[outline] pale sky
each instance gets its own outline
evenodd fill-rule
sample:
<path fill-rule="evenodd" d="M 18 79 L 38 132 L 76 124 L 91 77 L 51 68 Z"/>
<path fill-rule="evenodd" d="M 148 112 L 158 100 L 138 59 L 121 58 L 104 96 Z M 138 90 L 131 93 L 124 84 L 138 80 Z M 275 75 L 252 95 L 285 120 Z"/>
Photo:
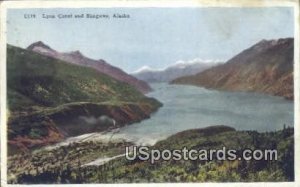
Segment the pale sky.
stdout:
<path fill-rule="evenodd" d="M 145 65 L 154 68 L 161 69 L 180 60 L 187 61 L 194 59 L 217 60 L 227 60 L 248 47 L 263 39 L 275 39 L 289 37 L 293 37 L 294 33 L 293 16 L 293 8 L 117 8 L 95 9 L 12 9 L 8 11 L 8 24 L 7 39 L 8 43 L 17 46 L 24 48 L 36 41 L 42 41 L 54 49 L 64 52 L 79 50 L 85 55 L 91 58 L 98 59 L 103 59 L 113 65 L 121 68 L 127 72 L 132 72 Z M 86 18 L 82 19 L 42 19 L 41 14 L 61 14 L 82 14 L 80 13 L 108 14 L 111 16 L 115 13 L 123 13 L 131 15 L 129 19 L 90 19 Z M 37 19 L 24 19 L 24 13 L 36 14 Z"/>

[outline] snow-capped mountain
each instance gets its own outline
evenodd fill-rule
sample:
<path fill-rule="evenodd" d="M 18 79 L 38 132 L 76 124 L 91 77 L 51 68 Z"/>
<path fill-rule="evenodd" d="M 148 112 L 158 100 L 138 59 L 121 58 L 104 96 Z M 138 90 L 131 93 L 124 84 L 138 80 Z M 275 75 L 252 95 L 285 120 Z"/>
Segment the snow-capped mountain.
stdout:
<path fill-rule="evenodd" d="M 223 64 L 209 69 L 195 75 L 181 77 L 174 80 L 170 83 L 177 84 L 192 85 L 221 90 L 249 92 L 259 92 L 284 97 L 292 100 L 294 97 L 294 86 L 293 82 L 294 78 L 293 68 L 294 60 L 294 38 L 280 38 L 282 39 L 268 40 L 263 40 L 244 50 Z"/>
<path fill-rule="evenodd" d="M 197 74 L 198 73 L 203 71 L 207 69 L 220 64 L 222 62 L 219 60 L 214 60 L 216 61 L 211 60 L 193 59 L 194 60 L 186 61 L 178 61 L 164 69 L 155 69 L 148 66 L 144 66 L 137 70 L 132 73 L 132 75 L 141 80 L 143 80 L 147 82 L 168 82 L 173 80 L 179 77 Z"/>

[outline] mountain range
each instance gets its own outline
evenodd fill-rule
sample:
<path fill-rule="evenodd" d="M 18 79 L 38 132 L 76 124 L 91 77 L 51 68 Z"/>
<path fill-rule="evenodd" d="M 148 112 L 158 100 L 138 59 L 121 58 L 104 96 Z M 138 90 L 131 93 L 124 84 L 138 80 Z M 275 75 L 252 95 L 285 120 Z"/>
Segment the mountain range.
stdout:
<path fill-rule="evenodd" d="M 148 82 L 168 82 L 175 79 L 179 77 L 191 75 L 201 72 L 214 66 L 221 64 L 221 62 L 217 61 L 210 61 L 199 59 L 193 59 L 195 60 L 187 61 L 179 61 L 174 64 L 171 65 L 164 69 L 153 69 L 147 66 L 144 66 L 131 74 L 132 75 L 141 80 Z"/>
<path fill-rule="evenodd" d="M 282 96 L 288 99 L 293 99 L 294 96 L 293 91 L 293 85 L 294 39 L 292 38 L 283 38 L 285 39 L 271 40 L 263 40 L 238 54 L 223 64 L 213 67 L 195 75 L 182 77 L 175 79 L 170 83 L 177 84 L 186 84 L 200 86 L 208 88 L 233 91 L 254 91 L 278 96 Z"/>
<path fill-rule="evenodd" d="M 78 65 L 40 54 L 32 51 L 9 45 L 7 47 L 7 100 L 9 113 L 8 124 L 8 150 L 10 155 L 21 150 L 25 151 L 45 145 L 58 142 L 69 136 L 74 136 L 86 133 L 97 132 L 108 130 L 137 122 L 150 117 L 151 113 L 156 111 L 162 104 L 155 99 L 146 96 L 134 87 L 128 84 L 118 80 L 91 67 Z"/>
<path fill-rule="evenodd" d="M 139 80 L 136 78 L 128 74 L 119 68 L 113 66 L 109 64 L 105 61 L 101 59 L 97 60 L 92 59 L 85 56 L 79 51 L 66 52 L 66 53 L 62 52 L 58 52 L 42 42 L 43 41 L 38 41 L 28 46 L 27 49 L 38 53 L 47 56 L 60 60 L 70 63 L 79 65 L 84 66 L 91 67 L 95 69 L 100 72 L 112 77 L 122 82 L 124 82 L 129 84 L 133 86 L 143 93 L 147 93 L 151 91 L 150 87 L 146 82 Z"/>

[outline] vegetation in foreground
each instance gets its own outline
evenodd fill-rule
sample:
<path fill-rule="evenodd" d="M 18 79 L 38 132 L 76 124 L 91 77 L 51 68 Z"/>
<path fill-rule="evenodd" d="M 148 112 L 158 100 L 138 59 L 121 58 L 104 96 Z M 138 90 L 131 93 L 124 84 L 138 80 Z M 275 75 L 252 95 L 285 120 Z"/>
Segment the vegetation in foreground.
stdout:
<path fill-rule="evenodd" d="M 126 183 L 153 182 L 157 183 L 164 182 L 257 182 L 294 181 L 294 128 L 287 128 L 277 131 L 260 133 L 256 131 L 237 131 L 230 127 L 222 126 L 214 126 L 207 128 L 190 130 L 181 132 L 155 144 L 151 149 L 181 149 L 185 147 L 189 149 L 220 149 L 224 146 L 228 149 L 234 149 L 239 152 L 245 149 L 277 149 L 278 153 L 278 161 L 273 161 L 238 160 L 232 161 L 204 161 L 198 160 L 192 161 L 176 160 L 164 161 L 158 161 L 153 164 L 148 161 L 144 161 L 137 159 L 130 161 L 122 157 L 110 161 L 102 165 L 97 166 L 93 165 L 88 166 L 83 164 L 93 161 L 97 157 L 105 154 L 112 155 L 124 154 L 124 147 L 132 144 L 125 142 L 109 146 L 93 142 L 66 146 L 50 151 L 44 150 L 24 157 L 22 163 L 30 165 L 30 169 L 21 165 L 16 165 L 21 157 L 16 155 L 9 158 L 9 174 L 16 178 L 11 178 L 10 183 L 32 184 L 45 183 Z"/>

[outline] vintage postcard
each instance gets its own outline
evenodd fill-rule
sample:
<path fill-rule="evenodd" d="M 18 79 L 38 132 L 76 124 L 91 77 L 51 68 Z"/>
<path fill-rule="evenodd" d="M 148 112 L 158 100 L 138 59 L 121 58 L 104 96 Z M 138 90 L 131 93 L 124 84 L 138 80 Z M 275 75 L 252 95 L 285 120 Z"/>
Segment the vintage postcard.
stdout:
<path fill-rule="evenodd" d="M 220 186 L 228 182 L 232 185 L 285 186 L 296 186 L 299 179 L 299 57 L 299 2 L 295 0 L 261 1 L 215 1 L 60 1 L 2 2 L 1 7 L 1 186 L 30 185 L 72 185 L 76 184 L 111 185 L 147 184 L 166 185 L 201 185 Z"/>

